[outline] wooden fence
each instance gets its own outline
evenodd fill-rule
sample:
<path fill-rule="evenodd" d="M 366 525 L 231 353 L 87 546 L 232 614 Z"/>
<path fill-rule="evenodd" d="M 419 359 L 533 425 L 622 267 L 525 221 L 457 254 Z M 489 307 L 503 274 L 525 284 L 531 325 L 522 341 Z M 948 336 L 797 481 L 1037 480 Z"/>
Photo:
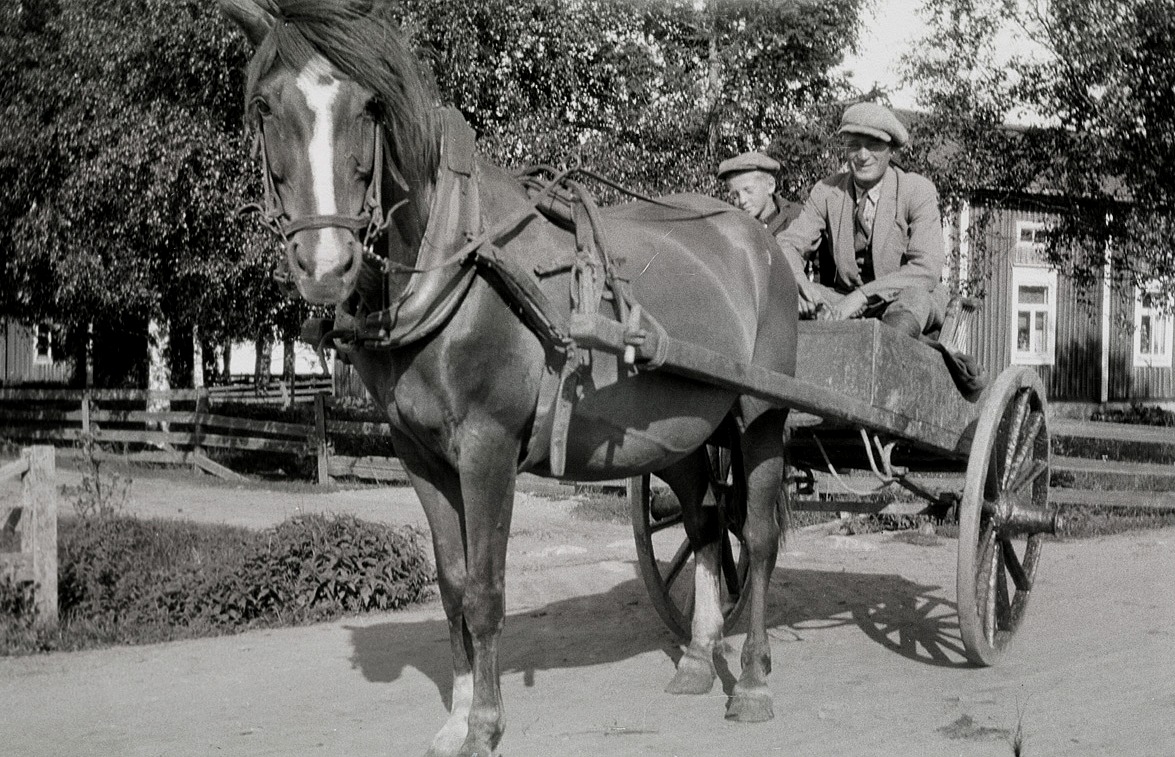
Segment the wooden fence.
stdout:
<path fill-rule="evenodd" d="M 33 582 L 37 623 L 56 625 L 58 618 L 57 503 L 55 472 L 55 452 L 52 446 L 34 446 L 22 449 L 20 459 L 0 467 L 0 483 L 19 476 L 22 481 L 20 503 L 13 505 L 0 503 L 0 529 L 8 541 L 19 531 L 20 550 L 16 552 L 0 552 L 0 575 L 15 583 Z"/>
<path fill-rule="evenodd" d="M 281 405 L 313 402 L 316 396 L 323 393 L 331 394 L 334 390 L 334 380 L 329 376 L 298 378 L 292 385 L 284 380 L 272 380 L 265 384 L 257 384 L 251 379 L 234 380 L 228 383 L 214 385 L 206 388 L 207 395 L 211 404 L 223 403 Z"/>
<path fill-rule="evenodd" d="M 331 418 L 334 400 L 322 392 L 313 395 L 313 422 L 304 424 L 250 419 L 215 412 L 216 395 L 210 390 L 182 390 L 160 393 L 131 390 L 82 391 L 0 389 L 0 436 L 19 442 L 47 442 L 70 447 L 89 441 L 108 448 L 120 446 L 127 460 L 188 465 L 227 478 L 239 477 L 232 470 L 208 458 L 207 449 L 271 452 L 314 458 L 316 478 L 322 484 L 337 476 L 387 483 L 405 483 L 408 476 L 395 458 L 334 454 L 329 441 L 333 436 L 387 437 L 390 431 L 388 423 L 349 421 Z M 1062 478 L 1067 484 L 1052 487 L 1052 500 L 1059 504 L 1175 509 L 1175 465 L 1053 456 L 1054 481 Z M 1059 419 L 1049 425 L 1054 438 L 1088 438 L 1152 445 L 1168 450 L 1175 461 L 1175 429 Z M 534 491 L 568 492 L 574 485 L 528 477 L 525 483 Z M 1129 483 L 1141 477 L 1159 483 L 1142 492 Z M 824 481 L 819 494 L 835 493 L 840 482 Z M 865 488 L 876 482 L 863 477 L 849 481 Z M 62 453 L 76 455 L 81 453 L 73 448 Z M 1116 490 L 1112 481 L 1126 482 Z M 623 482 L 608 482 L 622 488 Z"/>
<path fill-rule="evenodd" d="M 286 453 L 297 456 L 317 456 L 320 480 L 326 472 L 325 395 L 314 395 L 315 417 L 320 420 L 312 425 L 237 417 L 214 412 L 207 390 L 180 390 L 164 392 L 137 390 L 30 390 L 0 389 L 0 435 L 12 441 L 50 443 L 71 448 L 67 454 L 78 455 L 77 445 L 93 444 L 122 450 L 120 456 L 129 461 L 189 465 L 224 478 L 241 478 L 238 474 L 207 456 L 208 449 Z"/>

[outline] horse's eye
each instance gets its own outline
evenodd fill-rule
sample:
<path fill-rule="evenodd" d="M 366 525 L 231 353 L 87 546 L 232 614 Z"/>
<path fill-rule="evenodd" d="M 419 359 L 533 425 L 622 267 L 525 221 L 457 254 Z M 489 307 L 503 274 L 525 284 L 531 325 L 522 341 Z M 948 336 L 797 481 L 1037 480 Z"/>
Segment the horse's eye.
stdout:
<path fill-rule="evenodd" d="M 262 118 L 267 118 L 273 114 L 269 104 L 264 98 L 257 98 L 253 101 L 253 105 L 258 115 Z"/>
<path fill-rule="evenodd" d="M 374 99 L 367 101 L 363 112 L 366 117 L 377 122 L 381 120 L 383 113 L 383 106 L 380 101 Z"/>

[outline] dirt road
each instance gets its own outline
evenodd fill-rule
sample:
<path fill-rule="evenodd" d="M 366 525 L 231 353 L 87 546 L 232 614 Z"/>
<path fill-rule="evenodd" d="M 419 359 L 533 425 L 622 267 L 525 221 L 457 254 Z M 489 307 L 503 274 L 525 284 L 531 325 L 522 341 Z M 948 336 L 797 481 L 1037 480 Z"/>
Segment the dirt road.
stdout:
<path fill-rule="evenodd" d="M 885 534 L 843 538 L 819 529 L 794 533 L 780 559 L 772 596 L 774 722 L 741 726 L 723 720 L 725 696 L 737 674 L 740 633 L 732 636 L 720 687 L 703 698 L 664 695 L 679 650 L 654 614 L 636 571 L 631 533 L 625 525 L 591 523 L 570 517 L 573 504 L 519 494 L 509 562 L 508 615 L 501 662 L 508 724 L 501 750 L 506 757 L 631 756 L 1013 755 L 1018 733 L 1024 756 L 1175 755 L 1175 530 L 1047 545 L 1031 611 L 1013 649 L 998 668 L 977 670 L 962 662 L 954 606 L 954 542 L 917 546 Z M 138 757 L 214 755 L 422 755 L 444 718 L 449 683 L 446 627 L 437 602 L 417 609 L 297 629 L 262 631 L 215 639 L 0 660 L 0 754 L 16 757 Z M 351 512 L 375 520 L 424 523 L 413 496 L 405 488 L 293 495 L 139 478 L 134 483 L 132 508 L 143 513 L 263 526 L 299 511 Z"/>

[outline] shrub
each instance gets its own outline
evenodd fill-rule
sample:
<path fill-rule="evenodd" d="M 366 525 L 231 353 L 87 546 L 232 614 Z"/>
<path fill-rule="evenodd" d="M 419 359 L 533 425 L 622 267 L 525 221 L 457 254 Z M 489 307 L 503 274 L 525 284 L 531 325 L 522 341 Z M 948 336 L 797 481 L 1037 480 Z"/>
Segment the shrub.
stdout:
<path fill-rule="evenodd" d="M 1100 411 L 1094 412 L 1091 416 L 1091 420 L 1141 425 L 1163 426 L 1167 427 L 1175 426 L 1175 412 L 1169 411 L 1156 406 L 1147 406 L 1140 403 L 1132 403 L 1129 409 Z"/>
<path fill-rule="evenodd" d="M 326 517 L 317 514 L 295 517 L 262 534 L 247 549 L 233 571 L 196 579 L 201 591 L 187 592 L 188 579 L 163 589 L 158 599 L 172 615 L 185 619 L 200 618 L 221 625 L 247 625 L 266 618 L 286 617 L 295 622 L 319 620 L 357 612 L 398 609 L 422 598 L 434 577 L 416 531 L 365 522 L 351 516 Z"/>
<path fill-rule="evenodd" d="M 141 643 L 218 634 L 253 627 L 268 627 L 318 621 L 358 612 L 396 609 L 426 598 L 434 575 L 417 529 L 365 522 L 351 516 L 301 515 L 266 531 L 156 519 L 147 520 L 115 514 L 62 520 L 59 535 L 59 629 L 33 628 L 27 587 L 0 584 L 0 654 L 58 648 L 75 649 L 114 643 Z"/>

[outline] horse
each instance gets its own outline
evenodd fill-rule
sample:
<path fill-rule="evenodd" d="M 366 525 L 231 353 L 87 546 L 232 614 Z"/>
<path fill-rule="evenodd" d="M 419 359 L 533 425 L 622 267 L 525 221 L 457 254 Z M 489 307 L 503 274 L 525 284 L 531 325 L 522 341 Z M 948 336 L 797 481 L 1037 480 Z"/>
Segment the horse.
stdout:
<path fill-rule="evenodd" d="M 428 748 L 431 756 L 495 754 L 504 730 L 497 651 L 505 613 L 504 572 L 516 478 L 520 470 L 586 482 L 655 472 L 676 494 L 696 562 L 691 639 L 666 690 L 672 693 L 708 693 L 716 677 L 714 658 L 723 638 L 718 540 L 725 525 L 704 499 L 710 483 L 706 443 L 727 434 L 747 508 L 740 530 L 749 564 L 749 627 L 726 717 L 751 722 L 773 718 L 766 619 L 768 586 L 786 526 L 787 500 L 783 487 L 786 409 L 714 384 L 655 369 L 655 361 L 583 347 L 568 333 L 567 322 L 606 315 L 622 325 L 629 348 L 655 329 L 738 361 L 794 375 L 797 312 L 795 280 L 760 222 L 714 198 L 684 194 L 599 208 L 576 181 L 547 181 L 537 193 L 517 176 L 479 156 L 472 131 L 454 110 L 440 108 L 428 73 L 408 50 L 397 27 L 370 2 L 355 0 L 219 0 L 223 13 L 243 31 L 254 50 L 246 72 L 246 123 L 255 135 L 265 186 L 264 220 L 283 242 L 288 277 L 305 301 L 337 307 L 333 327 L 320 335 L 352 363 L 372 397 L 388 414 L 395 448 L 423 506 L 431 532 L 438 585 L 450 635 L 453 681 L 450 715 Z M 561 192 L 578 196 L 563 216 L 553 211 Z"/>

